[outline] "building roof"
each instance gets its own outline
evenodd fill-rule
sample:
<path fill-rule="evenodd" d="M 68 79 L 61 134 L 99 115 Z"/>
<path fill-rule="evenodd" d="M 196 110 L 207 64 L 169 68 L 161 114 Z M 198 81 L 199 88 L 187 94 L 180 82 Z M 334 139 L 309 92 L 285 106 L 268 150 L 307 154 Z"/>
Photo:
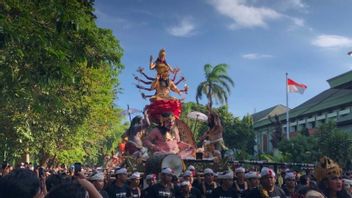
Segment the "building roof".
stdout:
<path fill-rule="evenodd" d="M 335 107 L 351 104 L 352 104 L 352 89 L 336 89 L 332 88 L 322 92 L 316 96 L 312 98 L 300 105 L 291 110 L 290 111 L 290 119 L 294 118 L 307 116 L 307 115 L 316 113 L 320 111 L 325 111 L 331 109 Z M 263 126 L 270 124 L 269 120 L 267 119 L 262 119 L 254 123 L 255 128 Z M 284 113 L 279 116 L 280 120 L 286 120 L 286 117 Z"/>
<path fill-rule="evenodd" d="M 256 122 L 265 119 L 267 119 L 269 115 L 270 116 L 279 115 L 286 112 L 287 111 L 287 107 L 283 105 L 279 104 L 269 108 L 256 113 L 252 114 L 253 121 Z"/>
<path fill-rule="evenodd" d="M 300 105 L 293 109 L 290 113 L 290 119 L 292 115 L 292 117 L 296 117 L 302 115 L 311 114 L 320 111 L 329 109 L 346 104 L 352 103 L 352 89 L 329 89 L 325 91 L 312 98 Z"/>
<path fill-rule="evenodd" d="M 262 119 L 266 116 L 277 106 L 279 105 L 275 105 L 275 106 L 269 108 L 258 112 L 253 114 L 252 115 L 253 120 L 254 122 L 258 121 Z"/>
<path fill-rule="evenodd" d="M 352 88 L 352 70 L 347 72 L 332 78 L 328 80 L 327 80 L 331 88 Z"/>

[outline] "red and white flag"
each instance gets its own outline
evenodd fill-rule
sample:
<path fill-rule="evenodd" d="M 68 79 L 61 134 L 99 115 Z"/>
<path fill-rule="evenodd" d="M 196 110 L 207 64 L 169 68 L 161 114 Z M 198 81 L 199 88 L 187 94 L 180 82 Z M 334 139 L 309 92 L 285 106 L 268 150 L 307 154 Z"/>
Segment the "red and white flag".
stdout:
<path fill-rule="evenodd" d="M 306 85 L 302 84 L 296 82 L 291 79 L 289 79 L 287 80 L 288 92 L 293 93 L 298 93 L 303 94 L 307 87 Z"/>

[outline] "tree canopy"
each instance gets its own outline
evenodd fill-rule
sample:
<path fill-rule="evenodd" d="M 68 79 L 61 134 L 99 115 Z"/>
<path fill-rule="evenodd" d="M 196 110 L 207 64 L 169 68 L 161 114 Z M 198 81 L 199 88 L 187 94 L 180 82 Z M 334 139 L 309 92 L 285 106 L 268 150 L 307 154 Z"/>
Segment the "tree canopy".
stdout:
<path fill-rule="evenodd" d="M 112 149 L 104 146 L 106 142 L 111 142 L 111 138 L 122 132 L 124 127 L 120 122 L 119 111 L 114 104 L 118 83 L 118 74 L 124 68 L 120 60 L 124 52 L 110 30 L 97 27 L 95 20 L 93 3 L 89 1 L 70 1 L 66 0 L 52 1 L 30 0 L 22 2 L 15 0 L 0 1 L 1 12 L 0 19 L 2 25 L 0 35 L 1 46 L 0 88 L 2 95 L 0 99 L 0 137 L 1 153 L 0 160 L 17 160 L 26 153 L 31 154 L 42 163 L 58 160 L 62 162 L 70 163 L 87 159 L 97 163 L 99 153 L 102 154 Z"/>
<path fill-rule="evenodd" d="M 226 105 L 213 109 L 219 114 L 224 130 L 223 136 L 225 143 L 228 148 L 237 150 L 237 153 L 240 154 L 239 158 L 243 159 L 253 154 L 254 144 L 254 136 L 253 121 L 250 116 L 244 116 L 242 119 L 233 115 L 232 113 L 228 111 L 228 107 Z M 197 104 L 193 102 L 183 103 L 183 111 L 181 117 L 193 130 L 196 141 L 200 139 L 199 138 L 208 128 L 207 122 L 197 121 L 197 125 L 195 120 L 188 119 L 186 116 L 189 112 L 194 111 L 198 111 L 207 114 L 207 107 L 203 105 Z M 198 144 L 202 144 L 199 141 Z"/>
<path fill-rule="evenodd" d="M 219 64 L 214 67 L 209 64 L 205 64 L 204 67 L 205 80 L 200 83 L 197 88 L 196 96 L 196 100 L 198 104 L 200 98 L 201 100 L 204 94 L 207 97 L 208 103 L 209 108 L 212 108 L 214 100 L 215 101 L 221 103 L 219 104 L 223 104 L 227 103 L 228 98 L 231 91 L 231 87 L 235 86 L 233 80 L 229 77 L 227 73 L 228 69 L 228 65 L 226 64 Z"/>
<path fill-rule="evenodd" d="M 283 140 L 279 145 L 279 149 L 288 160 L 292 162 L 307 162 L 311 163 L 316 161 L 323 156 L 327 156 L 339 163 L 343 167 L 347 165 L 352 157 L 352 136 L 351 134 L 336 127 L 336 123 L 332 122 L 329 122 L 320 126 L 316 134 L 312 136 L 308 136 L 300 134 L 295 137 L 288 140 Z"/>

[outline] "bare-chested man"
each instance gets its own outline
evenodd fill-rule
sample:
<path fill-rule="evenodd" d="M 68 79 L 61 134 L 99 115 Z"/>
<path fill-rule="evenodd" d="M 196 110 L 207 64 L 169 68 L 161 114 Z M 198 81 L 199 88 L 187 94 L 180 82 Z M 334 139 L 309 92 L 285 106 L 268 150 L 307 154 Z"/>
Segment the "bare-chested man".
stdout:
<path fill-rule="evenodd" d="M 150 151 L 164 153 L 172 153 L 176 154 L 179 152 L 179 148 L 178 143 L 180 142 L 180 138 L 177 130 L 174 130 L 175 120 L 173 113 L 169 112 L 165 112 L 159 117 L 161 117 L 160 122 L 160 126 L 157 127 L 150 131 L 146 138 L 144 140 L 144 144 Z"/>
<path fill-rule="evenodd" d="M 219 151 L 225 150 L 228 148 L 224 145 L 223 134 L 223 130 L 224 130 L 222 126 L 221 121 L 218 114 L 217 113 L 213 111 L 209 111 L 208 120 L 208 126 L 209 128 L 199 139 L 207 144 L 212 144 L 216 147 L 214 148 Z"/>

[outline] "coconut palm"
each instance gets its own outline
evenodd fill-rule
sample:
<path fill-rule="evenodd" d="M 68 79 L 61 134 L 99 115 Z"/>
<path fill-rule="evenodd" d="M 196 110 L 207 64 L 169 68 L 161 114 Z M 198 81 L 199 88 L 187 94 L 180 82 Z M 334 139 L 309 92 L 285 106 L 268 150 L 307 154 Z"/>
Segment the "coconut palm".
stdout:
<path fill-rule="evenodd" d="M 200 98 L 201 100 L 204 94 L 207 97 L 209 110 L 210 108 L 211 110 L 213 103 L 213 101 L 219 102 L 221 104 L 227 103 L 228 97 L 230 93 L 231 89 L 229 88 L 234 87 L 234 83 L 232 79 L 227 75 L 228 65 L 226 64 L 219 64 L 214 67 L 210 64 L 206 64 L 205 66 L 204 64 L 205 81 L 201 82 L 197 87 L 196 100 L 198 104 Z"/>

